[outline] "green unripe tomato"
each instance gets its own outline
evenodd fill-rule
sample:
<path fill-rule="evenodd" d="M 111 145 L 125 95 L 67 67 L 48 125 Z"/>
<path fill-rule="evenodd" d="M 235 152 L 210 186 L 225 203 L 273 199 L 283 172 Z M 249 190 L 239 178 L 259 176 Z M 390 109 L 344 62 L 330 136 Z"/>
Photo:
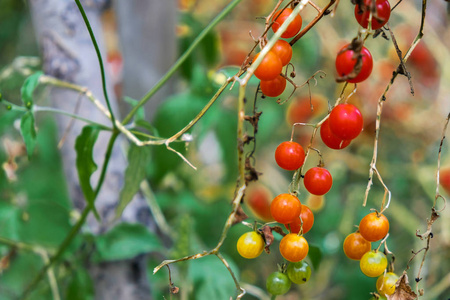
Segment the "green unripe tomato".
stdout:
<path fill-rule="evenodd" d="M 291 282 L 287 275 L 283 273 L 277 271 L 269 275 L 266 281 L 266 288 L 269 293 L 273 295 L 282 295 L 288 292 L 291 286 Z"/>
<path fill-rule="evenodd" d="M 309 279 L 311 275 L 311 269 L 309 265 L 305 262 L 304 261 L 300 261 L 295 263 L 290 263 L 287 268 L 287 272 L 286 272 L 288 276 L 291 281 L 297 284 L 302 284 L 306 283 Z"/>

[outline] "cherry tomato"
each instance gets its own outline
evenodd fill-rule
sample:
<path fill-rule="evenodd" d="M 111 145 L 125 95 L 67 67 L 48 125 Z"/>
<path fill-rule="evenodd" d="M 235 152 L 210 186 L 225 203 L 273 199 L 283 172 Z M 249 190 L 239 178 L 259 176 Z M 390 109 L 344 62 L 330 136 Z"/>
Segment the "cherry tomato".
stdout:
<path fill-rule="evenodd" d="M 363 118 L 361 113 L 357 107 L 351 104 L 340 104 L 333 108 L 329 116 L 329 126 L 332 133 L 339 138 L 345 140 L 350 140 L 355 138 L 359 135 L 363 128 Z"/>
<path fill-rule="evenodd" d="M 440 184 L 449 195 L 450 195 L 450 166 L 445 166 L 447 167 L 441 168 L 440 173 Z"/>
<path fill-rule="evenodd" d="M 275 33 L 292 13 L 294 11 L 290 8 L 285 8 L 284 10 L 280 10 L 275 13 L 272 19 L 273 22 L 272 29 Z M 302 17 L 298 14 L 295 18 L 289 25 L 286 30 L 281 36 L 283 38 L 290 38 L 295 36 L 300 30 L 302 26 Z"/>
<path fill-rule="evenodd" d="M 269 51 L 260 64 L 256 69 L 254 72 L 254 74 L 258 79 L 263 80 L 272 80 L 278 77 L 282 71 L 282 67 L 283 67 L 280 59 L 277 54 L 276 55 L 273 51 Z M 257 53 L 253 61 L 255 61 L 259 55 L 261 53 Z"/>
<path fill-rule="evenodd" d="M 286 80 L 283 76 L 279 75 L 278 77 L 272 80 L 261 80 L 260 84 L 260 88 L 262 92 L 265 96 L 272 97 L 277 97 L 282 94 L 286 87 Z"/>
<path fill-rule="evenodd" d="M 321 138 L 325 145 L 332 149 L 338 150 L 347 147 L 351 142 L 350 138 L 345 140 L 338 137 L 334 134 L 332 132 L 329 125 L 329 119 L 326 119 L 322 124 L 320 128 L 320 134 Z"/>
<path fill-rule="evenodd" d="M 327 193 L 331 189 L 332 183 L 332 177 L 330 173 L 327 169 L 320 167 L 313 167 L 306 172 L 304 176 L 304 183 L 305 187 L 311 194 L 318 195 L 323 195 Z"/>
<path fill-rule="evenodd" d="M 286 272 L 288 276 L 291 281 L 297 284 L 302 284 L 306 283 L 309 279 L 311 275 L 311 269 L 309 265 L 304 261 L 303 260 L 298 262 L 289 264 Z"/>
<path fill-rule="evenodd" d="M 309 96 L 305 96 L 291 100 L 287 109 L 286 116 L 286 120 L 289 126 L 291 126 L 295 123 L 306 123 L 312 118 L 316 116 L 321 115 L 327 111 L 327 100 L 324 96 L 317 94 Z"/>
<path fill-rule="evenodd" d="M 390 16 L 391 10 L 390 6 L 389 1 L 385 0 L 376 0 L 375 4 L 376 6 L 376 14 L 372 14 L 371 29 L 376 30 L 384 26 L 388 21 Z M 372 0 L 364 0 L 361 6 L 357 4 L 354 11 L 357 22 L 364 28 L 368 28 L 370 13 L 370 7 Z"/>
<path fill-rule="evenodd" d="M 341 48 L 336 58 L 335 64 L 338 75 L 342 77 L 347 76 L 351 74 L 357 62 L 357 58 L 354 57 L 355 52 L 349 49 L 345 50 L 349 45 L 349 44 Z M 347 80 L 347 82 L 352 83 L 358 83 L 363 81 L 369 77 L 372 71 L 373 67 L 373 59 L 371 54 L 369 50 L 364 46 L 361 51 L 362 59 L 362 64 L 361 68 L 359 72 L 356 76 L 352 78 Z"/>
<path fill-rule="evenodd" d="M 364 238 L 359 232 L 355 232 L 350 234 L 345 238 L 343 245 L 343 248 L 345 255 L 349 258 L 353 260 L 360 260 L 363 255 L 368 252 L 371 251 L 371 243 L 365 239 Z"/>
<path fill-rule="evenodd" d="M 314 223 L 314 217 L 313 213 L 310 208 L 305 205 L 302 205 L 302 209 L 299 218 L 297 218 L 292 222 L 288 224 L 285 224 L 285 227 L 292 233 L 299 233 L 301 228 L 302 228 L 302 220 L 303 222 L 303 232 L 301 233 L 305 234 L 311 229 Z"/>
<path fill-rule="evenodd" d="M 275 152 L 275 159 L 278 165 L 282 168 L 286 170 L 295 170 L 299 168 L 303 165 L 305 158 L 305 153 L 303 147 L 299 144 L 295 142 L 290 141 L 286 141 L 281 143 L 277 148 Z"/>
<path fill-rule="evenodd" d="M 308 243 L 305 238 L 294 233 L 290 233 L 283 237 L 279 245 L 280 252 L 283 257 L 287 260 L 291 262 L 298 262 L 302 260 L 307 256 L 309 249 Z"/>
<path fill-rule="evenodd" d="M 249 186 L 246 192 L 244 200 L 245 202 L 256 216 L 257 217 L 267 222 L 274 221 L 270 211 L 270 205 L 273 198 L 272 194 L 268 188 L 261 184 L 257 183 Z"/>
<path fill-rule="evenodd" d="M 291 286 L 291 282 L 287 275 L 283 273 L 277 271 L 269 275 L 266 281 L 266 288 L 269 293 L 273 295 L 280 295 L 284 294 L 288 292 Z"/>
<path fill-rule="evenodd" d="M 371 277 L 377 277 L 384 273 L 385 270 L 388 264 L 387 259 L 384 253 L 374 250 L 368 252 L 363 255 L 360 261 L 360 268 L 361 270 L 366 276 Z"/>
<path fill-rule="evenodd" d="M 290 61 L 293 53 L 292 48 L 290 44 L 284 40 L 277 40 L 277 41 L 274 45 L 271 50 L 272 51 L 277 54 L 281 61 L 283 66 L 287 65 Z"/>
<path fill-rule="evenodd" d="M 320 196 L 310 194 L 308 197 L 306 202 L 308 207 L 314 212 L 320 211 L 323 208 L 324 204 L 324 198 L 326 197 L 322 196 L 324 195 Z"/>
<path fill-rule="evenodd" d="M 360 222 L 359 226 L 359 230 L 361 234 L 367 241 L 374 242 L 384 238 L 387 234 L 389 230 L 389 222 L 387 218 L 383 214 L 379 214 L 374 212 L 365 216 Z"/>
<path fill-rule="evenodd" d="M 395 285 L 399 278 L 399 276 L 392 272 L 386 272 L 388 273 L 382 275 L 377 279 L 376 286 L 378 293 L 379 293 L 383 296 L 391 295 L 394 294 L 395 290 Z"/>
<path fill-rule="evenodd" d="M 258 257 L 262 252 L 264 248 L 264 241 L 261 235 L 254 231 L 252 231 L 243 234 L 238 240 L 237 245 L 237 249 L 239 254 L 243 257 L 248 259 L 252 259 Z"/>
<path fill-rule="evenodd" d="M 281 194 L 274 198 L 271 204 L 270 209 L 272 216 L 275 220 L 280 223 L 285 224 L 292 222 L 294 219 L 299 218 L 300 214 L 302 210 L 302 206 L 300 200 L 296 197 L 290 194 L 285 193 Z"/>

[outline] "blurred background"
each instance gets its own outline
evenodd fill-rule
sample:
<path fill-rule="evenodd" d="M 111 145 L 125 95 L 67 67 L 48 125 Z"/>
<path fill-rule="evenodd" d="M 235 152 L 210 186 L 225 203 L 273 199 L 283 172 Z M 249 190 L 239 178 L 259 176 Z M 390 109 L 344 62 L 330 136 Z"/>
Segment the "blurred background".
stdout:
<path fill-rule="evenodd" d="M 126 273 L 137 286 L 145 287 L 139 296 L 120 294 L 123 299 L 228 299 L 236 296 L 235 284 L 227 270 L 217 258 L 211 257 L 171 265 L 171 279 L 180 289 L 178 294 L 170 295 L 167 268 L 153 275 L 153 268 L 163 261 L 201 252 L 215 247 L 229 213 L 237 178 L 236 116 L 238 88 L 224 92 L 210 110 L 191 131 L 193 142 L 174 145 L 199 169 L 195 172 L 175 154 L 159 146 L 151 147 L 151 157 L 145 172 L 148 185 L 139 193 L 151 207 L 135 206 L 133 215 L 123 223 L 109 222 L 107 208 L 117 206 L 117 198 L 104 205 L 105 224 L 86 225 L 54 270 L 60 299 L 110 299 L 99 291 L 115 285 L 114 281 L 102 282 L 96 274 L 103 267 L 127 262 Z M 426 242 L 415 237 L 416 229 L 424 233 L 436 192 L 437 156 L 445 120 L 450 110 L 450 37 L 447 1 L 428 2 L 424 36 L 405 65 L 412 77 L 413 96 L 406 76 L 399 76 L 388 92 L 381 119 L 377 167 L 393 198 L 385 214 L 390 221 L 389 250 L 395 254 L 395 273 L 401 275 L 414 251 L 426 247 Z M 7 110 L 2 105 L 0 112 L 0 300 L 17 299 L 45 261 L 35 250 L 41 248 L 53 254 L 78 218 L 79 201 L 70 186 L 76 184 L 68 175 L 65 150 L 57 148 L 67 127 L 51 114 L 43 113 L 37 119 L 37 147 L 29 161 L 18 126 L 21 112 Z M 276 299 L 370 299 L 377 278 L 368 278 L 361 273 L 358 262 L 347 259 L 341 247 L 344 240 L 371 208 L 380 209 L 384 189 L 375 177 L 366 208 L 362 206 L 373 152 L 377 104 L 399 62 L 391 41 L 379 36 L 365 41 L 374 58 L 374 69 L 370 78 L 357 86 L 356 93 L 347 100 L 361 109 L 364 117 L 364 132 L 344 150 L 329 150 L 317 135 L 312 146 L 319 149 L 334 179 L 331 191 L 322 197 L 313 197 L 301 186 L 299 199 L 314 211 L 315 225 L 305 236 L 312 248 L 307 259 L 313 269 L 310 281 L 303 285 L 293 285 L 288 293 Z M 134 99 L 141 99 L 205 27 L 230 1 L 179 0 L 175 1 L 84 2 L 104 54 L 111 94 L 122 117 L 130 110 Z M 278 194 L 287 192 L 294 173 L 281 170 L 275 163 L 274 152 L 278 144 L 289 139 L 293 122 L 318 123 L 341 94 L 343 85 L 335 82 L 334 60 L 338 49 L 357 35 L 358 25 L 353 16 L 354 6 L 348 1 L 341 1 L 333 17 L 326 16 L 293 46 L 293 64 L 296 72 L 295 83 L 302 84 L 319 69 L 327 75 L 291 94 L 294 88 L 288 86 L 281 99 L 287 101 L 281 105 L 273 98 L 256 98 L 256 108 L 262 113 L 256 138 L 255 167 L 262 174 L 257 182 L 251 183 L 242 206 L 251 219 L 264 223 L 246 203 L 259 190 L 258 197 L 270 200 Z M 165 88 L 155 96 L 141 113 L 150 126 L 146 132 L 167 138 L 182 128 L 201 110 L 226 78 L 236 73 L 264 28 L 264 19 L 276 1 L 244 0 L 204 39 Z M 39 70 L 49 70 L 42 41 L 40 1 L 1 0 L 0 5 L 0 89 L 4 99 L 19 104 L 21 87 L 26 77 Z M 239 224 L 232 227 L 221 250 L 247 292 L 243 299 L 271 299 L 265 290 L 265 280 L 283 261 L 276 244 L 282 237 L 276 234 L 271 253 L 249 260 L 239 257 L 235 241 L 249 228 Z M 425 291 L 424 300 L 442 300 L 450 298 L 450 210 L 447 206 L 433 226 L 433 236 L 422 272 L 420 286 Z M 389 24 L 404 54 L 420 29 L 421 1 L 402 1 L 393 12 Z M 32 294 L 30 299 L 56 299 L 45 278 Z M 296 127 L 294 139 L 306 148 L 311 137 L 311 127 Z M 442 146 L 441 171 L 450 173 L 450 143 L 447 137 Z M 418 255 L 410 264 L 408 275 L 413 288 L 422 257 Z M 256 79 L 247 87 L 248 115 L 252 112 L 257 83 Z M 37 105 L 49 105 L 49 89 L 44 87 L 35 93 Z M 442 174 L 440 192 L 444 197 L 450 197 L 450 177 Z M 301 14 L 304 26 L 316 16 L 316 10 L 309 5 Z M 63 21 L 74 31 L 86 29 L 79 17 Z M 98 72 L 98 65 L 80 62 L 79 72 Z M 306 163 L 307 168 L 318 165 L 318 156 L 313 153 Z M 10 245 L 8 240 L 30 245 L 32 249 Z M 77 75 L 67 80 L 83 83 Z M 320 0 L 316 4 L 322 8 L 328 1 Z M 76 45 L 70 50 L 79 55 Z M 252 127 L 246 123 L 249 133 L 253 133 Z M 354 88 L 349 86 L 346 95 Z"/>

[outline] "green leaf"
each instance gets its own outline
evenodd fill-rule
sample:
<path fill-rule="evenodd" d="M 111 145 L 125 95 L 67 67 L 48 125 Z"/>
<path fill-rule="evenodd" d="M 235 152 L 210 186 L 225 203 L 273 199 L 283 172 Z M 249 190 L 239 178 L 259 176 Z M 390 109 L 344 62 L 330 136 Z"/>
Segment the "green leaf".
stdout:
<path fill-rule="evenodd" d="M 145 226 L 138 224 L 121 223 L 105 234 L 100 236 L 96 239 L 97 261 L 111 261 L 135 258 L 139 254 L 162 250 L 163 248 L 159 239 L 154 233 L 149 232 Z"/>
<path fill-rule="evenodd" d="M 146 172 L 146 165 L 148 164 L 150 156 L 150 149 L 147 147 L 140 147 L 135 145 L 131 145 L 128 154 L 128 166 L 125 172 L 124 186 L 120 194 L 119 204 L 116 211 L 117 216 L 121 215 L 123 211 L 132 199 L 134 195 L 138 192 L 141 181 L 145 178 Z"/>
<path fill-rule="evenodd" d="M 93 173 L 97 170 L 97 166 L 93 158 L 93 148 L 97 139 L 99 133 L 99 129 L 95 127 L 89 126 L 85 126 L 83 129 L 81 134 L 77 137 L 75 145 L 75 149 L 77 154 L 76 163 L 80 185 L 88 204 L 92 207 L 97 219 L 101 219 L 94 205 L 96 195 L 90 183 L 90 178 Z"/>
<path fill-rule="evenodd" d="M 33 114 L 29 111 L 22 116 L 20 126 L 21 133 L 23 137 L 28 155 L 29 160 L 30 159 L 36 144 L 36 136 L 35 123 Z"/>
<path fill-rule="evenodd" d="M 39 84 L 39 80 L 40 78 L 43 74 L 43 72 L 36 72 L 27 78 L 22 86 L 21 91 L 22 100 L 26 107 L 29 108 L 33 105 L 33 95 L 34 91 Z"/>
<path fill-rule="evenodd" d="M 322 259 L 322 252 L 319 247 L 312 245 L 310 245 L 309 248 L 308 256 L 310 259 L 314 269 L 317 270 L 319 266 Z"/>
<path fill-rule="evenodd" d="M 88 272 L 83 269 L 84 268 L 79 267 L 74 275 L 71 279 L 68 285 L 66 292 L 66 300 L 90 300 L 94 299 L 94 286 L 91 278 Z"/>

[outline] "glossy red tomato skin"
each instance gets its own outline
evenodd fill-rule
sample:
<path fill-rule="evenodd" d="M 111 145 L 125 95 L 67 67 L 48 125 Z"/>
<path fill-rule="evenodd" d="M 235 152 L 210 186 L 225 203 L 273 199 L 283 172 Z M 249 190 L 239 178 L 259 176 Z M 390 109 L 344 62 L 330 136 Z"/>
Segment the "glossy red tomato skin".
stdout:
<path fill-rule="evenodd" d="M 283 237 L 281 241 L 279 247 L 281 255 L 287 260 L 294 263 L 303 260 L 307 255 L 309 251 L 309 247 L 308 243 L 305 238 L 294 233 L 290 233 Z"/>
<path fill-rule="evenodd" d="M 361 234 L 367 241 L 374 242 L 380 240 L 386 236 L 389 231 L 389 222 L 387 218 L 382 214 L 377 214 L 376 211 L 365 216 L 360 222 L 359 226 L 359 230 Z"/>
<path fill-rule="evenodd" d="M 353 57 L 355 53 L 355 51 L 349 49 L 345 50 L 349 45 L 349 44 L 341 48 L 336 58 L 335 64 L 338 75 L 342 77 L 350 74 L 353 70 L 357 62 L 357 59 Z M 369 50 L 364 46 L 361 51 L 362 57 L 362 65 L 360 70 L 358 74 L 353 78 L 346 81 L 352 83 L 358 83 L 363 81 L 367 79 L 370 75 L 372 71 L 373 67 L 373 59 L 371 54 Z"/>
<path fill-rule="evenodd" d="M 269 51 L 267 54 L 258 66 L 254 72 L 254 74 L 258 79 L 263 80 L 272 80 L 278 77 L 282 71 L 282 66 L 283 68 L 280 58 L 273 51 Z M 259 55 L 261 53 L 257 53 L 253 61 L 255 61 Z"/>
<path fill-rule="evenodd" d="M 353 260 L 360 260 L 365 253 L 371 251 L 371 242 L 367 241 L 359 232 L 355 232 L 350 234 L 345 238 L 343 245 L 343 248 L 345 255 L 349 258 Z"/>
<path fill-rule="evenodd" d="M 380 29 L 382 27 L 388 22 L 390 16 L 391 10 L 390 6 L 389 1 L 385 0 L 376 0 L 376 9 L 379 20 L 373 16 L 372 17 L 371 27 L 374 30 Z M 364 28 L 368 28 L 370 12 L 370 4 L 372 0 L 364 0 L 365 5 L 361 6 L 357 4 L 354 11 L 357 22 Z"/>
<path fill-rule="evenodd" d="M 279 40 L 277 41 L 276 41 L 271 50 L 272 51 L 279 57 L 283 66 L 287 65 L 291 60 L 292 56 L 292 49 L 291 44 L 290 44 L 284 40 Z"/>
<path fill-rule="evenodd" d="M 321 138 L 325 145 L 332 149 L 339 150 L 347 147 L 351 142 L 351 140 L 344 140 L 338 137 L 334 134 L 332 132 L 329 125 L 329 119 L 326 119 L 322 124 L 320 128 L 320 134 Z"/>
<path fill-rule="evenodd" d="M 273 199 L 270 208 L 271 213 L 274 220 L 282 224 L 286 224 L 291 222 L 300 216 L 302 209 L 302 204 L 298 198 L 290 194 L 285 193 L 279 195 Z"/>
<path fill-rule="evenodd" d="M 302 226 L 301 222 L 303 221 L 303 232 L 301 233 L 305 234 L 310 231 L 314 223 L 314 215 L 310 208 L 305 205 L 302 205 L 302 209 L 299 218 L 297 218 L 292 222 L 288 224 L 285 224 L 285 227 L 292 233 L 297 233 L 297 235 L 300 231 Z"/>
<path fill-rule="evenodd" d="M 281 95 L 284 91 L 286 87 L 286 80 L 283 76 L 279 75 L 278 77 L 272 80 L 267 81 L 263 81 L 263 79 L 260 83 L 260 88 L 262 92 L 265 96 L 272 97 L 277 97 Z"/>
<path fill-rule="evenodd" d="M 282 168 L 289 171 L 296 170 L 302 166 L 304 162 L 305 158 L 305 153 L 303 147 L 299 144 L 295 142 L 290 141 L 286 141 L 281 143 L 277 148 L 275 152 L 275 159 L 278 165 Z"/>
<path fill-rule="evenodd" d="M 305 173 L 304 178 L 304 183 L 305 187 L 311 194 L 318 195 L 323 195 L 327 193 L 331 189 L 332 185 L 332 177 L 330 173 L 327 169 L 320 167 L 315 167 L 310 169 Z"/>
<path fill-rule="evenodd" d="M 335 107 L 332 110 L 329 117 L 329 126 L 332 133 L 339 138 L 345 140 L 351 140 L 355 138 L 359 135 L 363 128 L 363 118 L 361 113 L 359 109 L 355 106 L 351 104 L 340 104 Z"/>
<path fill-rule="evenodd" d="M 272 19 L 273 22 L 272 29 L 275 32 L 279 31 L 278 30 L 285 21 L 291 14 L 293 10 L 290 8 L 285 8 L 284 10 L 280 10 L 275 13 Z M 302 17 L 298 14 L 295 18 L 289 25 L 286 30 L 281 36 L 283 38 L 291 38 L 295 36 L 300 30 L 302 26 Z"/>

